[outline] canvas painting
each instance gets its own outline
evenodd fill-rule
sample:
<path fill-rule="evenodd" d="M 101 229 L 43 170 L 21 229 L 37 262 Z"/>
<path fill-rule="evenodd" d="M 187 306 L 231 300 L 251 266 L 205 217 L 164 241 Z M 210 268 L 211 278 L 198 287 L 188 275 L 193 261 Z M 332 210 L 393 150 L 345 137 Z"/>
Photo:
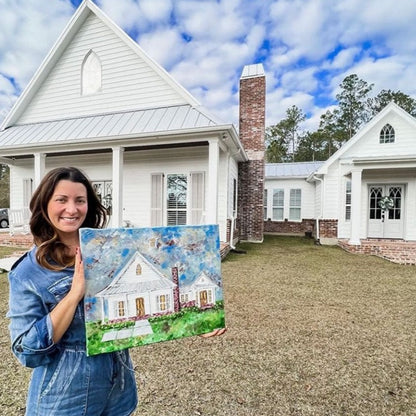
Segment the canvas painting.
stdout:
<path fill-rule="evenodd" d="M 207 333 L 225 326 L 218 225 L 202 225 L 200 226 L 182 226 L 147 228 L 130 228 L 96 229 L 84 228 L 80 230 L 81 245 L 86 281 L 86 292 L 84 304 L 87 345 L 87 354 L 91 355 Z"/>

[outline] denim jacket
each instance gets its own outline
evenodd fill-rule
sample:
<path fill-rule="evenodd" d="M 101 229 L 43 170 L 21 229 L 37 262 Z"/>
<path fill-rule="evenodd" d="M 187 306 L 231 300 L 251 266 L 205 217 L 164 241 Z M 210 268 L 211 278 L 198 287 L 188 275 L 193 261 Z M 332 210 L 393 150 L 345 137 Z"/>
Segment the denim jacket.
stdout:
<path fill-rule="evenodd" d="M 54 355 L 60 347 L 85 347 L 85 336 L 84 313 L 82 301 L 78 306 L 70 326 L 58 344 L 53 344 L 53 332 L 51 319 L 49 314 L 62 298 L 67 294 L 71 287 L 74 268 L 68 268 L 62 271 L 51 271 L 40 266 L 36 259 L 36 248 L 33 248 L 16 262 L 9 273 L 10 292 L 9 301 L 9 309 L 7 316 L 10 320 L 10 330 L 13 352 L 23 365 L 32 368 L 47 364 L 53 359 Z"/>

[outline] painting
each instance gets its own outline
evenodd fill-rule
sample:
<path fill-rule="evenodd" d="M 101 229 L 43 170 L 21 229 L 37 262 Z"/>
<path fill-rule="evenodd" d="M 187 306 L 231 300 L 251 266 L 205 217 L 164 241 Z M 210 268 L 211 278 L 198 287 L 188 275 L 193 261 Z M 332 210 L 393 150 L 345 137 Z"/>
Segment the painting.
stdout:
<path fill-rule="evenodd" d="M 92 355 L 191 336 L 204 334 L 225 326 L 224 306 L 222 284 L 219 233 L 217 225 L 201 225 L 199 226 L 177 226 L 146 228 L 119 228 L 99 229 L 81 228 L 80 233 L 81 246 L 86 282 L 86 293 L 84 302 L 87 350 L 87 355 Z"/>

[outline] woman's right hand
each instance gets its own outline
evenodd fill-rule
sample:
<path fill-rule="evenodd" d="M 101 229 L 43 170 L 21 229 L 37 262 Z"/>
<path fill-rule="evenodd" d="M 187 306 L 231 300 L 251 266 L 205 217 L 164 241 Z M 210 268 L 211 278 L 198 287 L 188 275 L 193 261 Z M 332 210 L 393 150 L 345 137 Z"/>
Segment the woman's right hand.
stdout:
<path fill-rule="evenodd" d="M 70 291 L 72 294 L 80 302 L 83 298 L 85 294 L 85 279 L 84 270 L 81 252 L 79 246 L 76 249 L 75 259 L 74 272 L 71 289 Z"/>

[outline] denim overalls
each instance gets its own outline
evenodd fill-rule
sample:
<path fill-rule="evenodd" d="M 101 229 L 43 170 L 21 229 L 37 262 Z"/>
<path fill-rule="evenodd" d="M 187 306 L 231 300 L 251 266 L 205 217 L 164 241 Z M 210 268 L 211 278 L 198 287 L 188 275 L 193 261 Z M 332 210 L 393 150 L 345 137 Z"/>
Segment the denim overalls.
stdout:
<path fill-rule="evenodd" d="M 34 368 L 29 388 L 26 411 L 26 416 L 129 416 L 137 406 L 137 392 L 133 369 L 128 350 L 87 357 L 85 350 L 85 331 L 83 302 L 78 305 L 73 321 L 61 340 L 55 345 L 52 340 L 52 326 L 49 313 L 70 289 L 74 270 L 70 268 L 57 272 L 45 269 L 38 264 L 35 256 L 36 248 L 30 250 L 13 267 L 9 274 L 10 289 L 9 310 L 7 315 L 10 320 L 10 329 L 13 352 L 23 365 Z"/>

